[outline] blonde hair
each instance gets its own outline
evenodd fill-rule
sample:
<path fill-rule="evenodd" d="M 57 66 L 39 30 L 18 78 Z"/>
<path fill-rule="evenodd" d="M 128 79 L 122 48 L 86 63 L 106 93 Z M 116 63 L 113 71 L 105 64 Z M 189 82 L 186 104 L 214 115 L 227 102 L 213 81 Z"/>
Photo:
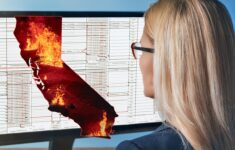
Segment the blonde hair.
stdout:
<path fill-rule="evenodd" d="M 158 109 L 164 116 L 167 122 L 174 126 L 178 131 L 182 133 L 195 150 L 234 150 L 235 133 L 234 129 L 235 121 L 235 87 L 235 38 L 233 26 L 231 19 L 227 10 L 223 4 L 216 0 L 160 0 L 152 5 L 145 14 L 145 33 L 153 40 L 155 48 L 154 61 L 154 77 L 155 95 L 158 102 Z"/>

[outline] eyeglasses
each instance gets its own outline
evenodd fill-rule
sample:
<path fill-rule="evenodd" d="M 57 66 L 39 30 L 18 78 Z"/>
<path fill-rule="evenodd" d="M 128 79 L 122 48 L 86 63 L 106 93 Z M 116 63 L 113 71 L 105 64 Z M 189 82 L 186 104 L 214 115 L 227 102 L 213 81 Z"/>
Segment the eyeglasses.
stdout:
<path fill-rule="evenodd" d="M 135 59 L 141 58 L 140 57 L 144 51 L 145 52 L 154 53 L 154 49 L 152 48 L 141 47 L 141 43 L 139 42 L 135 42 L 131 44 L 132 53 Z"/>

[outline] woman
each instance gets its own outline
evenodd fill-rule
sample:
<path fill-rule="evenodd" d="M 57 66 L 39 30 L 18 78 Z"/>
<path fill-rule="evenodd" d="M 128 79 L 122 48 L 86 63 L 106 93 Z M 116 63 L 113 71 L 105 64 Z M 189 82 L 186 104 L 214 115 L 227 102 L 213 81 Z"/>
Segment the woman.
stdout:
<path fill-rule="evenodd" d="M 146 48 L 140 58 L 140 66 L 144 81 L 144 92 L 146 96 L 153 97 L 158 101 L 158 108 L 165 120 L 162 125 L 155 130 L 152 134 L 132 140 L 125 141 L 119 144 L 116 150 L 181 150 L 185 149 L 206 150 L 235 150 L 235 116 L 235 80 L 235 38 L 234 31 L 231 19 L 227 10 L 223 4 L 216 0 L 160 0 L 152 5 L 145 14 L 145 25 L 144 32 L 141 39 L 141 46 Z M 145 51 L 154 48 L 154 55 Z M 132 45 L 138 51 L 143 48 Z"/>

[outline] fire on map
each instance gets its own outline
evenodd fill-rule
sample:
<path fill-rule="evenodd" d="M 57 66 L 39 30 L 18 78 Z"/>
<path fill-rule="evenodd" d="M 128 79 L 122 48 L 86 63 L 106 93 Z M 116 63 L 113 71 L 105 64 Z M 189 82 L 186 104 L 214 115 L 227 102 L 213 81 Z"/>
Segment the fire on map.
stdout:
<path fill-rule="evenodd" d="M 33 77 L 37 86 L 43 94 L 44 98 L 48 101 L 49 105 L 48 109 L 55 112 L 61 113 L 62 115 L 70 118 L 80 125 L 81 129 L 81 135 L 86 136 L 92 136 L 110 138 L 110 134 L 112 133 L 112 127 L 117 116 L 113 106 L 112 106 L 67 65 L 61 58 L 62 21 L 62 17 L 29 16 L 29 17 L 19 16 L 21 17 L 16 17 L 16 26 L 14 34 L 19 44 L 21 50 L 20 53 L 22 57 L 27 64 L 33 71 Z"/>

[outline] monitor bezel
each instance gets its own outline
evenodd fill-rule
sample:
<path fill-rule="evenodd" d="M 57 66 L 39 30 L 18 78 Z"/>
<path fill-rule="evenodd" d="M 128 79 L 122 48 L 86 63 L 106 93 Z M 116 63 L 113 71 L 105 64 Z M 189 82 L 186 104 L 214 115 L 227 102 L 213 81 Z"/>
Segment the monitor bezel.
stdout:
<path fill-rule="evenodd" d="M 115 12 L 97 11 L 85 11 L 87 12 L 79 11 L 70 11 L 72 12 L 66 11 L 42 11 L 44 12 L 36 11 L 26 11 L 28 12 L 20 11 L 0 11 L 0 17 L 7 17 L 24 16 L 53 16 L 70 17 L 142 17 L 144 16 L 144 12 L 124 12 L 119 12 L 113 11 Z"/>

